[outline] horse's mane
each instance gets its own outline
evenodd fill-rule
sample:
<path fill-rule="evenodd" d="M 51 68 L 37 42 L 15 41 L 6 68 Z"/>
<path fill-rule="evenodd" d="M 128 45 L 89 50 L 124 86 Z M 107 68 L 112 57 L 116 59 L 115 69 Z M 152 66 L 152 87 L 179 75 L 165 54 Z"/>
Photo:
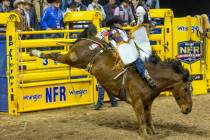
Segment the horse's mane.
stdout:
<path fill-rule="evenodd" d="M 97 29 L 93 24 L 89 24 L 87 28 L 85 28 L 83 32 L 80 32 L 82 33 L 78 36 L 78 40 L 80 40 L 82 38 L 91 38 L 91 37 L 96 35 L 97 33 Z"/>
<path fill-rule="evenodd" d="M 166 65 L 170 67 L 177 73 L 181 75 L 183 81 L 186 82 L 191 80 L 190 73 L 189 75 L 189 70 L 183 67 L 183 66 L 180 61 L 179 61 L 175 59 L 167 59 L 163 61 L 161 61 L 160 57 L 157 55 L 153 53 L 149 58 L 149 62 L 150 62 L 154 64 L 156 64 L 160 63 Z"/>

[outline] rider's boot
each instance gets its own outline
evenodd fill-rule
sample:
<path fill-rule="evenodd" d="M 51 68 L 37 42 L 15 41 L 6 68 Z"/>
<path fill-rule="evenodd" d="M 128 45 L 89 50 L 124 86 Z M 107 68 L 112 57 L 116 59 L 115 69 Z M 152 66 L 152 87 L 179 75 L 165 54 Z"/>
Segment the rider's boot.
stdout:
<path fill-rule="evenodd" d="M 157 85 L 157 84 L 154 79 L 150 76 L 147 70 L 145 68 L 145 72 L 144 77 L 147 81 L 151 87 L 156 87 Z"/>

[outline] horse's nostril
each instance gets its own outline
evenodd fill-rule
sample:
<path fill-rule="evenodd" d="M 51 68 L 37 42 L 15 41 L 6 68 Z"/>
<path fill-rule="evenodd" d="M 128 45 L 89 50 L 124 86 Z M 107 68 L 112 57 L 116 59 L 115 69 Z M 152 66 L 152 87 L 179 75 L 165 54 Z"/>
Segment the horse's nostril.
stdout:
<path fill-rule="evenodd" d="M 186 113 L 190 113 L 191 111 L 190 107 L 189 109 L 188 107 L 186 110 Z"/>

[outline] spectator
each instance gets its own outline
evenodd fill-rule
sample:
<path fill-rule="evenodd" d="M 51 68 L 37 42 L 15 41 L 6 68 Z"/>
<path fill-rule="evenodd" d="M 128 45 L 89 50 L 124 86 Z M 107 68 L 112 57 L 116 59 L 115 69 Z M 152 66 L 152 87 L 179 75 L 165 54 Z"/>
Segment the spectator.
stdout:
<path fill-rule="evenodd" d="M 88 10 L 91 10 L 89 11 L 93 10 L 97 10 L 101 12 L 104 20 L 105 18 L 106 20 L 106 15 L 104 9 L 98 2 L 98 0 L 92 0 L 92 3 L 88 5 Z"/>
<path fill-rule="evenodd" d="M 25 0 L 26 2 L 25 6 L 25 10 L 27 22 L 28 27 L 32 30 L 34 30 L 36 26 L 37 20 L 36 12 L 32 2 L 32 0 Z"/>
<path fill-rule="evenodd" d="M 160 7 L 159 0 L 147 0 L 146 3 L 147 6 L 152 9 L 159 9 Z"/>
<path fill-rule="evenodd" d="M 0 0 L 0 2 L 3 2 L 1 3 L 0 4 L 0 12 L 7 12 L 11 11 L 10 6 L 10 0 Z"/>
<path fill-rule="evenodd" d="M 114 13 L 116 6 L 117 8 L 116 1 L 117 0 L 109 0 L 109 3 L 104 6 L 104 10 L 106 15 L 106 21 L 108 21 L 114 17 Z"/>
<path fill-rule="evenodd" d="M 129 0 L 123 0 L 120 6 L 116 8 L 114 14 L 115 16 L 119 16 L 124 23 L 124 25 L 135 25 L 135 21 L 134 17 L 130 4 Z"/>
<path fill-rule="evenodd" d="M 87 9 L 87 7 L 80 1 L 82 0 L 73 0 L 76 2 L 78 11 L 86 11 Z"/>
<path fill-rule="evenodd" d="M 25 1 L 23 0 L 15 0 L 13 4 L 13 7 L 16 9 L 12 10 L 19 15 L 21 23 L 20 21 L 20 23 L 16 23 L 16 29 L 19 30 L 24 30 L 22 31 L 27 30 L 28 26 L 27 27 L 27 22 L 25 13 L 24 9 Z"/>
<path fill-rule="evenodd" d="M 136 9 L 138 4 L 138 0 L 130 0 L 129 4 L 130 4 L 132 10 L 133 16 L 134 14 L 135 21 L 137 21 L 136 13 Z"/>
<path fill-rule="evenodd" d="M 67 4 L 67 8 L 65 13 L 71 12 L 75 11 L 73 12 L 78 11 L 77 6 L 78 5 L 74 2 L 69 3 L 71 4 Z"/>
<path fill-rule="evenodd" d="M 104 99 L 104 91 L 103 87 L 99 84 L 98 85 L 98 94 L 99 92 L 97 104 L 95 105 L 95 109 L 98 110 L 102 108 Z M 110 99 L 111 105 L 113 107 L 117 107 L 118 106 L 117 101 L 115 97 L 109 94 L 108 95 Z"/>
<path fill-rule="evenodd" d="M 51 6 L 48 6 L 45 10 L 43 16 L 41 20 L 41 29 L 45 30 L 49 30 L 62 29 L 63 27 L 63 16 L 62 11 L 58 8 L 60 8 L 60 0 L 51 0 L 50 2 Z"/>
<path fill-rule="evenodd" d="M 143 0 L 139 0 L 139 1 L 136 8 L 136 13 L 137 21 L 137 25 L 144 23 L 149 23 L 151 19 L 149 15 L 149 10 L 147 6 L 146 5 Z"/>
<path fill-rule="evenodd" d="M 62 29 L 64 28 L 63 23 L 63 14 L 60 8 L 60 0 L 50 0 L 48 1 L 50 5 L 46 8 L 43 14 L 43 16 L 41 20 L 41 29 L 46 30 L 55 30 Z M 44 35 L 44 38 L 61 38 L 63 34 L 46 34 L 48 35 Z"/>

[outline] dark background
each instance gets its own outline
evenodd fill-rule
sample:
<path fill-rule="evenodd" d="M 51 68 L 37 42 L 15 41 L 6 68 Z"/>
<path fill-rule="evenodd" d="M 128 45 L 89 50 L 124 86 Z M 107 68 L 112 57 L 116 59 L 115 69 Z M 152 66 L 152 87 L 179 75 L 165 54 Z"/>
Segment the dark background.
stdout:
<path fill-rule="evenodd" d="M 182 17 L 188 15 L 205 14 L 203 13 L 210 15 L 210 0 L 159 0 L 160 2 L 160 7 L 163 8 L 171 8 L 173 11 L 175 15 L 175 17 Z M 110 0 L 99 0 L 99 2 L 103 5 L 104 5 Z M 87 4 L 91 3 L 91 0 L 83 0 L 84 4 L 89 5 Z M 116 3 L 120 3 L 123 0 L 115 0 L 118 2 Z"/>
<path fill-rule="evenodd" d="M 205 14 L 206 14 L 210 15 L 210 0 L 160 0 L 160 7 L 163 8 L 171 8 L 173 10 L 175 17 L 182 17 L 188 15 Z"/>

